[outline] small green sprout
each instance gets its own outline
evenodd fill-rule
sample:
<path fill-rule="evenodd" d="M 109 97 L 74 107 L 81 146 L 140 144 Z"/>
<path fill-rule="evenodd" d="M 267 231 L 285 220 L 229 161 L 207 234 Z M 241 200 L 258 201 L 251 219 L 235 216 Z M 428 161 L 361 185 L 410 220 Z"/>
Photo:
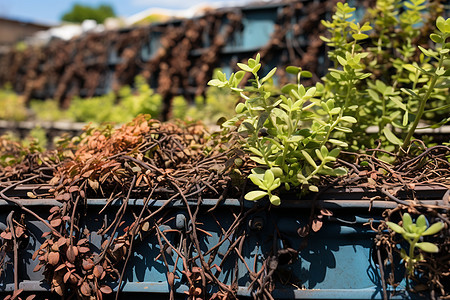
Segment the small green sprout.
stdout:
<path fill-rule="evenodd" d="M 411 217 L 408 213 L 404 213 L 402 220 L 402 226 L 392 222 L 386 222 L 389 228 L 395 232 L 401 234 L 406 241 L 410 244 L 409 253 L 408 255 L 404 249 L 401 249 L 401 258 L 405 261 L 407 269 L 409 275 L 412 275 L 416 263 L 423 259 L 422 254 L 414 255 L 415 248 L 417 247 L 423 251 L 430 253 L 435 253 L 439 252 L 439 248 L 435 244 L 428 242 L 419 242 L 422 236 L 433 235 L 443 229 L 444 225 L 442 222 L 438 222 L 428 227 L 426 217 L 422 215 L 420 215 L 414 224 Z"/>
<path fill-rule="evenodd" d="M 280 186 L 281 182 L 280 178 L 276 178 L 272 170 L 266 170 L 262 175 L 262 169 L 253 169 L 251 175 L 249 175 L 250 180 L 262 190 L 252 191 L 246 194 L 245 197 L 246 200 L 255 201 L 260 199 L 268 195 L 270 202 L 274 205 L 280 205 L 281 202 L 279 196 L 271 194 L 271 192 Z"/>

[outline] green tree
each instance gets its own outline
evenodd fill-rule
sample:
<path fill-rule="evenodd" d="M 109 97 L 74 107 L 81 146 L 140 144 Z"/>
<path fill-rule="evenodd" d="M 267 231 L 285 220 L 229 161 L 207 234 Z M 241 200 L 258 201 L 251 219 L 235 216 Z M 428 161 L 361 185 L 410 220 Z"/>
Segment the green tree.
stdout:
<path fill-rule="evenodd" d="M 78 4 L 74 4 L 71 10 L 64 14 L 61 18 L 62 21 L 72 22 L 76 23 L 80 23 L 86 19 L 90 19 L 94 20 L 98 23 L 103 23 L 107 17 L 115 17 L 116 15 L 113 8 L 109 5 L 105 4 L 102 4 L 97 7 L 94 7 L 86 5 Z"/>

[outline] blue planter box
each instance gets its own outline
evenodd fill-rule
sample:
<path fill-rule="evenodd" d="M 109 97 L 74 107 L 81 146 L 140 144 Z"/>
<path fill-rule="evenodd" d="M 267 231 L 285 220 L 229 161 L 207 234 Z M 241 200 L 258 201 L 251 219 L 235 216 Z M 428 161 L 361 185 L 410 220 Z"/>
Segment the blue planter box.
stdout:
<path fill-rule="evenodd" d="M 272 295 L 277 299 L 382 299 L 383 292 L 378 268 L 374 260 L 374 233 L 367 224 L 372 220 L 375 227 L 384 209 L 397 207 L 395 202 L 379 201 L 352 200 L 352 194 L 333 192 L 334 197 L 325 194 L 325 199 L 318 200 L 316 204 L 333 212 L 333 216 L 323 218 L 323 228 L 303 239 L 296 231 L 308 222 L 312 203 L 310 200 L 293 200 L 285 199 L 280 207 L 271 207 L 270 212 L 262 204 L 245 201 L 242 207 L 238 200 L 230 199 L 223 201 L 212 214 L 206 211 L 216 204 L 216 200 L 204 200 L 197 219 L 201 222 L 200 228 L 209 232 L 212 236 L 200 233 L 199 239 L 203 253 L 207 253 L 208 249 L 218 244 L 222 237 L 222 232 L 216 221 L 217 219 L 226 231 L 234 220 L 234 214 L 238 214 L 242 209 L 248 213 L 245 222 L 247 235 L 243 244 L 242 254 L 248 267 L 260 270 L 265 258 L 284 248 L 300 249 L 298 255 L 278 252 L 279 265 L 275 273 L 276 287 Z M 133 247 L 133 254 L 128 264 L 122 291 L 139 299 L 147 298 L 150 293 L 155 298 L 167 299 L 169 291 L 166 275 L 166 267 L 157 257 L 160 252 L 159 244 L 155 235 L 149 235 Z M 29 243 L 19 252 L 19 271 L 20 285 L 25 291 L 42 293 L 49 297 L 49 287 L 43 280 L 42 272 L 32 272 L 38 261 L 31 259 L 32 255 L 45 239 L 40 237 L 47 229 L 44 225 L 26 214 L 27 226 L 30 232 Z M 91 231 L 90 242 L 99 249 L 102 241 L 100 236 L 95 233 L 102 226 L 105 216 L 111 223 L 120 204 L 119 199 L 100 215 L 99 212 L 107 201 L 103 199 L 89 199 L 85 225 Z M 239 297 L 252 296 L 252 292 L 248 287 L 251 281 L 246 265 L 233 253 L 225 260 L 218 279 L 229 285 L 237 273 L 239 286 L 237 293 Z M 186 208 L 182 201 L 173 201 L 167 208 L 168 213 L 167 218 L 174 217 L 171 221 L 160 227 L 161 231 L 173 228 L 184 230 L 189 226 Z M 49 207 L 62 204 L 54 200 L 36 199 L 23 199 L 22 203 L 43 217 L 48 216 Z M 13 291 L 13 264 L 8 264 L 0 280 L 0 295 Z M 19 214 L 20 209 L 0 199 L 0 229 L 4 229 L 8 213 L 13 209 Z M 144 200 L 136 199 L 129 201 L 125 224 L 130 224 L 132 220 L 131 210 L 140 211 Z M 188 286 L 179 279 L 175 279 L 175 288 L 178 296 L 184 299 Z M 222 256 L 226 253 L 230 245 L 230 241 L 226 241 L 221 245 L 213 264 L 220 265 Z M 391 299 L 410 299 L 414 297 L 405 292 L 404 286 L 400 285 Z M 173 245 L 178 245 L 180 239 L 175 232 L 165 234 Z M 172 270 L 177 255 L 173 252 L 167 259 Z M 151 208 L 159 207 L 166 202 L 159 200 L 148 203 Z M 398 262 L 400 280 L 403 274 L 402 264 Z M 181 258 L 178 262 L 178 270 L 183 270 Z M 192 207 L 196 206 L 196 201 L 192 201 Z M 437 200 L 428 200 L 435 204 Z M 12 256 L 6 257 L 12 262 Z M 347 195 L 349 200 L 342 199 Z M 215 291 L 212 286 L 210 292 Z M 291 259 L 294 263 L 288 264 Z"/>

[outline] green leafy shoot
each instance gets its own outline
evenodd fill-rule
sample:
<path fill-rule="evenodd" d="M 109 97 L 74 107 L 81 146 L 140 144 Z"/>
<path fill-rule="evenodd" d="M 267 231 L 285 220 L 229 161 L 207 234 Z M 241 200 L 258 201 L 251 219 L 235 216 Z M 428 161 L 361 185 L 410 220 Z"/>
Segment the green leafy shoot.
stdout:
<path fill-rule="evenodd" d="M 426 217 L 422 215 L 420 215 L 414 224 L 411 217 L 408 213 L 404 213 L 402 220 L 402 226 L 392 222 L 385 222 L 391 230 L 401 235 L 410 244 L 408 255 L 404 249 L 401 250 L 401 255 L 406 264 L 408 275 L 412 275 L 416 264 L 423 259 L 421 254 L 416 255 L 414 251 L 416 247 L 425 252 L 431 253 L 435 253 L 439 252 L 439 248 L 435 244 L 428 242 L 418 242 L 424 236 L 436 234 L 444 228 L 444 223 L 438 222 L 428 227 Z"/>
<path fill-rule="evenodd" d="M 261 69 L 259 53 L 255 59 L 251 58 L 246 64 L 242 63 L 237 64 L 241 71 L 234 73 L 227 79 L 225 74 L 221 73 L 217 78 L 210 81 L 208 85 L 227 88 L 239 94 L 243 101 L 236 106 L 236 116 L 223 123 L 223 127 L 236 130 L 240 138 L 242 147 L 259 166 L 253 170 L 249 178 L 260 190 L 247 193 L 245 199 L 255 201 L 268 196 L 272 204 L 280 205 L 280 198 L 274 193 L 280 187 L 289 190 L 293 187 L 297 187 L 304 191 L 318 192 L 318 188 L 315 184 L 319 175 L 341 176 L 346 174 L 346 170 L 342 168 L 333 168 L 333 163 L 340 152 L 338 147 L 346 147 L 347 143 L 339 139 L 330 139 L 332 132 L 338 128 L 347 131 L 351 131 L 350 127 L 357 121 L 354 117 L 344 115 L 343 111 L 332 98 L 325 101 L 318 98 L 324 86 L 320 84 L 312 87 L 305 87 L 301 82 L 302 77 L 312 77 L 310 72 L 303 70 L 299 67 L 290 66 L 285 70 L 296 77 L 298 83 L 285 85 L 281 90 L 282 94 L 272 95 L 271 79 L 276 73 L 275 67 L 261 78 L 258 73 Z M 239 87 L 245 73 L 250 73 L 253 77 L 247 86 Z M 322 109 L 325 113 L 318 113 Z"/>

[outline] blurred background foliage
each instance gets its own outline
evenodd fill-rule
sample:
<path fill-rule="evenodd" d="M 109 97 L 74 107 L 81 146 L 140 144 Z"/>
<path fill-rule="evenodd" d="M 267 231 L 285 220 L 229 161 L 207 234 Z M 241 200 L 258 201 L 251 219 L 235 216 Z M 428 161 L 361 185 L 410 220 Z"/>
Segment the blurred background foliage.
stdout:
<path fill-rule="evenodd" d="M 0 107 L 3 107 L 0 110 L 0 120 L 4 120 L 21 121 L 25 120 L 27 117 L 27 110 L 24 101 L 22 97 L 13 92 L 9 86 L 4 86 L 0 91 Z"/>
<path fill-rule="evenodd" d="M 107 18 L 117 17 L 114 10 L 113 7 L 107 4 L 100 4 L 98 7 L 87 5 L 75 3 L 69 11 L 62 16 L 60 20 L 73 23 L 82 23 L 85 19 L 95 20 L 99 24 L 103 23 Z"/>
<path fill-rule="evenodd" d="M 56 121 L 105 123 L 103 122 L 125 123 L 130 121 L 139 114 L 148 114 L 157 119 L 161 118 L 162 97 L 153 91 L 142 76 L 137 76 L 133 87 L 128 86 L 121 88 L 117 95 L 111 93 L 101 96 L 84 99 L 77 97 L 73 99 L 69 108 L 65 110 L 61 109 L 56 101 L 52 99 L 30 101 L 29 107 L 26 106 L 22 98 L 7 87 L 0 89 L 0 106 L 6 108 L 0 111 L 0 120 L 15 121 L 22 121 L 27 120 L 52 122 Z M 230 118 L 234 113 L 234 108 L 238 100 L 236 96 L 216 88 L 209 88 L 206 93 L 206 97 L 198 96 L 192 104 L 180 95 L 173 99 L 172 119 L 193 120 L 199 120 L 208 125 L 214 125 L 221 117 Z"/>

